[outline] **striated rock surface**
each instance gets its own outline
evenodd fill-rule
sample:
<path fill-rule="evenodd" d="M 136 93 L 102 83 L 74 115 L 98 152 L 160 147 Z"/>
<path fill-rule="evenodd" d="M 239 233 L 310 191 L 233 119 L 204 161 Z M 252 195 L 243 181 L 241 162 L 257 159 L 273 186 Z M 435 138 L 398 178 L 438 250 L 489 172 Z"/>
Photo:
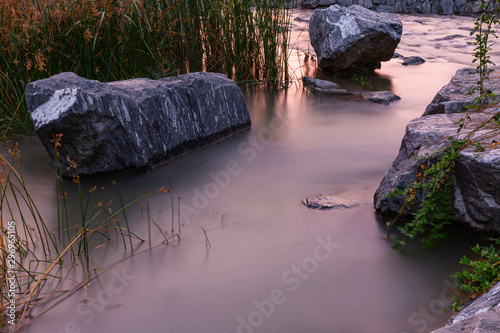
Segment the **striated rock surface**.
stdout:
<path fill-rule="evenodd" d="M 500 284 L 496 284 L 491 290 L 477 299 L 449 320 L 446 326 L 430 333 L 495 333 L 500 332 Z"/>
<path fill-rule="evenodd" d="M 211 73 L 194 73 L 159 80 L 141 79 L 103 83 L 82 78 L 73 73 L 63 73 L 31 83 L 26 86 L 26 97 L 29 112 L 38 136 L 48 152 L 50 165 L 55 166 L 53 137 L 62 133 L 61 147 L 58 147 L 64 176 L 71 177 L 73 171 L 67 169 L 71 166 L 66 156 L 77 163 L 79 176 L 128 169 L 144 168 L 163 161 L 178 154 L 214 141 L 250 125 L 249 113 L 239 87 L 224 75 Z"/>
<path fill-rule="evenodd" d="M 334 5 L 326 9 L 316 10 L 310 19 L 309 28 L 310 40 L 318 58 L 318 66 L 323 69 L 333 71 L 344 70 L 350 68 L 366 68 L 371 69 L 379 67 L 381 61 L 387 61 L 391 59 L 401 38 L 402 24 L 395 14 L 377 13 L 357 5 L 346 7 Z"/>
<path fill-rule="evenodd" d="M 445 113 L 446 114 L 457 113 L 466 111 L 466 106 L 471 105 L 475 97 L 479 96 L 479 93 L 470 94 L 471 89 L 476 87 L 476 84 L 479 80 L 479 76 L 476 72 L 476 68 L 462 68 L 457 71 L 455 75 L 448 84 L 443 87 L 435 96 L 432 101 L 427 107 L 423 115 L 429 115 Z M 489 69 L 490 80 L 485 82 L 484 89 L 488 89 L 496 94 L 500 95 L 500 65 Z"/>

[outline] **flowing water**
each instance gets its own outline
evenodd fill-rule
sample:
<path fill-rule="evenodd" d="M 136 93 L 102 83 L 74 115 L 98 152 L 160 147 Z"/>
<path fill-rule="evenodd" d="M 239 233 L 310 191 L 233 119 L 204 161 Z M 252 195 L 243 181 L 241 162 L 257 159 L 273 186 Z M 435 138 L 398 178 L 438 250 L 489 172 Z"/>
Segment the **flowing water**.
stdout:
<path fill-rule="evenodd" d="M 406 123 L 421 114 L 436 92 L 449 81 L 457 69 L 471 64 L 473 47 L 466 44 L 474 19 L 465 17 L 413 16 L 399 15 L 404 25 L 403 37 L 397 52 L 405 56 L 419 55 L 428 61 L 420 66 L 404 67 L 397 58 L 383 64 L 370 79 L 374 89 L 387 89 L 401 96 L 401 100 L 386 106 L 339 96 L 315 95 L 303 90 L 299 83 L 277 93 L 246 91 L 245 96 L 252 118 L 252 127 L 222 141 L 183 155 L 147 173 L 105 176 L 84 180 L 84 187 L 106 187 L 95 195 L 116 199 L 116 186 L 126 201 L 163 186 L 172 188 L 173 196 L 163 193 L 150 197 L 150 215 L 170 236 L 171 224 L 181 224 L 181 241 L 159 246 L 163 239 L 156 228 L 152 227 L 153 249 L 149 251 L 147 218 L 139 207 L 126 210 L 130 228 L 147 241 L 131 257 L 113 266 L 103 275 L 37 319 L 25 332 L 170 332 L 194 333 L 198 332 L 355 333 L 427 332 L 444 324 L 452 313 L 442 311 L 458 294 L 449 275 L 460 267 L 458 260 L 475 242 L 457 234 L 430 253 L 411 243 L 404 255 L 393 251 L 390 242 L 386 241 L 384 223 L 377 218 L 372 205 L 373 193 L 398 152 Z M 23 171 L 34 197 L 47 220 L 55 220 L 55 184 L 43 148 L 31 140 L 19 139 L 23 156 Z M 316 73 L 314 59 L 303 54 L 312 50 L 308 44 L 307 21 L 310 12 L 296 10 L 293 20 L 295 49 L 290 60 L 297 78 L 304 75 L 335 79 L 324 73 Z M 339 196 L 360 203 L 356 208 L 342 210 L 311 210 L 302 205 L 301 198 L 325 193 Z M 93 250 L 92 267 L 106 267 L 124 257 L 121 246 Z M 359 90 L 364 88 L 347 79 L 335 78 L 345 87 Z M 77 215 L 79 206 L 76 202 L 68 208 Z M 178 221 L 178 197 L 181 201 L 181 215 Z M 175 215 L 172 222 L 172 196 Z"/>

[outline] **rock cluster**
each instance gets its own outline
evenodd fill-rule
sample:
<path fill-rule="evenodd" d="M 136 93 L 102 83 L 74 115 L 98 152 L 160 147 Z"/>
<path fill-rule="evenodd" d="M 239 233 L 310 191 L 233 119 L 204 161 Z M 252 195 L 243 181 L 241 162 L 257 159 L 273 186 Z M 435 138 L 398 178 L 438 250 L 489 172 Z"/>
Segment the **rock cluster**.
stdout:
<path fill-rule="evenodd" d="M 127 169 L 145 168 L 165 160 L 175 155 L 214 141 L 250 125 L 249 113 L 241 92 L 236 83 L 222 74 L 208 73 L 194 73 L 159 80 L 139 79 L 106 83 L 84 79 L 73 73 L 62 73 L 49 78 L 29 83 L 26 88 L 27 106 L 37 134 L 48 152 L 50 165 L 55 166 L 54 137 L 62 133 L 61 145 L 58 149 L 63 175 L 70 178 L 73 174 L 72 164 L 67 158 L 77 163 L 79 175 L 89 175 Z"/>
<path fill-rule="evenodd" d="M 479 0 L 302 0 L 302 7 L 308 9 L 321 8 L 328 7 L 332 5 L 339 5 L 345 7 L 353 5 L 359 5 L 371 10 L 380 12 L 401 13 L 413 13 L 451 15 L 452 14 L 474 14 L 480 12 L 479 5 L 482 2 Z"/>
<path fill-rule="evenodd" d="M 407 126 L 398 156 L 383 179 L 374 196 L 375 209 L 382 216 L 394 216 L 403 205 L 405 197 L 399 196 L 393 198 L 387 196 L 396 188 L 405 189 L 415 180 L 417 175 L 421 170 L 421 165 L 430 163 L 427 158 L 420 158 L 427 154 L 436 153 L 451 143 L 447 138 L 456 134 L 457 130 L 456 122 L 463 118 L 463 114 L 455 113 L 465 110 L 464 106 L 472 97 L 465 98 L 460 91 L 464 89 L 470 90 L 477 82 L 478 76 L 469 69 L 463 69 L 458 71 L 454 78 L 436 96 L 422 117 L 412 120 Z M 500 232 L 500 171 L 500 149 L 487 149 L 483 152 L 475 151 L 475 147 L 470 147 L 461 152 L 460 156 L 456 161 L 453 190 L 453 200 L 454 213 L 457 220 L 475 228 L 490 231 Z M 493 112 L 499 112 L 498 106 L 493 106 L 483 112 L 470 114 L 471 119 L 463 135 L 491 117 Z M 496 93 L 500 93 L 500 68 L 495 68 L 491 74 L 490 86 Z M 417 196 L 415 203 L 404 214 L 410 214 L 415 211 L 422 198 Z M 493 137 L 482 143 L 486 145 L 494 139 L 500 142 L 500 138 Z M 489 130 L 484 128 L 478 135 Z M 458 85 L 459 89 L 453 89 L 454 85 Z M 433 110 L 430 116 L 429 110 Z M 466 82 L 472 83 L 467 86 Z"/>

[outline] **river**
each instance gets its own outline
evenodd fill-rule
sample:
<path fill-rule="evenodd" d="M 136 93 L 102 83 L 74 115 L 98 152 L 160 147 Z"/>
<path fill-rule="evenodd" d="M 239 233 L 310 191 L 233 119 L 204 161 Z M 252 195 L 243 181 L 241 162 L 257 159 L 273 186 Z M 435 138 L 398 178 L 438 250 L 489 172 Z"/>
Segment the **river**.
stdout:
<path fill-rule="evenodd" d="M 403 98 L 387 106 L 336 96 L 312 94 L 297 83 L 303 74 L 334 80 L 333 76 L 316 72 L 314 60 L 302 52 L 311 53 L 306 26 L 310 11 L 295 10 L 292 39 L 295 46 L 290 58 L 296 80 L 289 89 L 276 92 L 244 91 L 253 126 L 224 140 L 180 156 L 147 173 L 102 176 L 84 180 L 83 187 L 106 187 L 95 195 L 117 199 L 116 186 L 126 201 L 164 186 L 172 189 L 174 205 L 174 229 L 178 232 L 178 202 L 181 197 L 181 241 L 159 246 L 163 238 L 153 225 L 152 230 L 153 249 L 149 250 L 147 218 L 139 206 L 126 210 L 130 228 L 147 241 L 136 248 L 134 256 L 127 248 L 125 259 L 114 266 L 109 265 L 124 258 L 122 243 L 93 250 L 91 264 L 104 274 L 49 311 L 23 330 L 29 333 L 90 332 L 247 333 L 258 332 L 291 333 L 397 333 L 428 332 L 443 325 L 453 313 L 442 311 L 458 294 L 449 275 L 461 267 L 457 261 L 476 242 L 458 233 L 429 252 L 411 243 L 403 254 L 391 250 L 391 243 L 384 239 L 385 228 L 374 212 L 372 201 L 375 190 L 397 154 L 407 121 L 421 115 L 437 91 L 451 79 L 457 69 L 471 64 L 473 48 L 469 34 L 474 20 L 467 17 L 398 15 L 404 24 L 403 38 L 396 52 L 406 56 L 418 55 L 426 60 L 423 65 L 404 67 L 399 59 L 392 59 L 369 77 L 374 89 L 390 90 Z M 52 169 L 47 164 L 43 148 L 31 140 L 19 138 L 24 175 L 46 220 L 55 220 L 55 187 Z M 342 210 L 314 210 L 306 208 L 301 201 L 305 196 L 330 194 L 358 202 L 358 207 Z M 149 198 L 150 216 L 171 236 L 172 215 L 170 193 L 160 193 Z M 350 80 L 334 78 L 348 89 L 367 89 Z M 79 204 L 74 200 L 68 208 L 77 216 Z M 69 190 L 68 197 L 75 196 L 75 190 Z"/>

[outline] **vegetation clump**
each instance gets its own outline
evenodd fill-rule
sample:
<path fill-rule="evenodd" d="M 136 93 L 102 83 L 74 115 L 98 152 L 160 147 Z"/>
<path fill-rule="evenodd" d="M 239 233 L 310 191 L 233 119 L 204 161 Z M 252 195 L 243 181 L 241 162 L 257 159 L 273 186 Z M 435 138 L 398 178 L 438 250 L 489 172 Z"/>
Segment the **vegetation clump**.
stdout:
<path fill-rule="evenodd" d="M 24 88 L 27 83 L 66 71 L 74 72 L 80 76 L 105 82 L 141 77 L 157 78 L 199 71 L 220 72 L 237 81 L 257 82 L 276 87 L 288 82 L 287 54 L 289 35 L 289 17 L 284 1 L 196 0 L 104 0 L 87 1 L 81 0 L 0 0 L 0 135 L 10 131 L 32 132 L 32 127 L 24 100 Z"/>
<path fill-rule="evenodd" d="M 162 188 L 146 194 L 128 203 L 124 203 L 118 190 L 121 205 L 117 208 L 109 201 L 96 201 L 95 195 L 99 192 L 96 186 L 84 191 L 79 179 L 77 166 L 73 161 L 71 168 L 75 176 L 72 181 L 62 179 L 61 163 L 55 163 L 57 223 L 45 220 L 32 196 L 23 176 L 19 161 L 21 153 L 17 147 L 7 142 L 8 156 L 0 156 L 0 320 L 0 330 L 4 327 L 8 327 L 10 332 L 16 332 L 34 319 L 32 315 L 34 308 L 42 302 L 47 307 L 39 315 L 98 277 L 106 271 L 91 264 L 92 252 L 99 247 L 109 245 L 118 246 L 133 253 L 135 247 L 143 243 L 143 239 L 129 229 L 126 210 L 136 203 L 142 205 L 141 201 L 154 194 L 171 190 Z M 77 202 L 77 214 L 71 214 L 70 210 L 72 199 L 68 193 L 71 185 L 76 186 Z M 58 152 L 58 147 L 62 146 L 63 139 L 60 135 L 53 138 L 58 162 L 63 158 Z M 167 243 L 173 237 L 180 239 L 179 233 L 167 237 L 164 231 L 153 221 Z M 150 229 L 149 203 L 146 212 Z M 51 231 L 50 227 L 56 225 L 58 229 Z M 80 273 L 76 272 L 77 266 L 82 268 Z"/>

